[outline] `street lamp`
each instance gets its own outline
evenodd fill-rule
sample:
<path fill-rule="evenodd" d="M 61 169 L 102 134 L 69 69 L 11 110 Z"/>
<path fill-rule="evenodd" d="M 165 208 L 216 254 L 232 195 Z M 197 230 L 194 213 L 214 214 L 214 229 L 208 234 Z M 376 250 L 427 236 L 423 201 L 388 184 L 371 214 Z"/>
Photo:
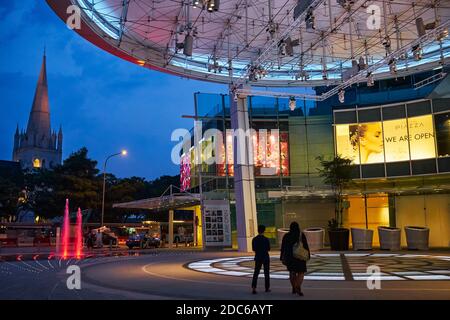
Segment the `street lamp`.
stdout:
<path fill-rule="evenodd" d="M 127 154 L 127 150 L 122 150 L 121 152 L 113 154 L 107 157 L 104 163 L 103 170 L 103 189 L 102 204 L 101 223 L 101 227 L 103 227 L 104 219 L 104 213 L 105 195 L 106 177 L 106 169 L 107 161 L 111 158 L 115 156 L 120 156 L 118 155 L 126 156 Z"/>

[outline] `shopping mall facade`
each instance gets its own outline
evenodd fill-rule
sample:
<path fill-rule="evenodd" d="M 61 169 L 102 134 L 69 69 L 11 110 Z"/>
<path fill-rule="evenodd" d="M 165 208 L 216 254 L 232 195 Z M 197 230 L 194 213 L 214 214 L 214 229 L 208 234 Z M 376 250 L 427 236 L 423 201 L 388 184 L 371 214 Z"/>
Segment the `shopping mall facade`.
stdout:
<path fill-rule="evenodd" d="M 351 185 L 345 190 L 346 204 L 343 220 L 345 228 L 357 227 L 374 229 L 374 246 L 379 244 L 377 227 L 382 225 L 402 228 L 402 245 L 406 245 L 404 226 L 427 226 L 430 230 L 429 243 L 431 247 L 450 247 L 450 78 L 418 88 L 413 85 L 439 71 L 433 71 L 400 78 L 377 81 L 372 88 L 362 84 L 347 90 L 344 103 L 340 103 L 337 96 L 320 102 L 297 100 L 295 110 L 289 109 L 289 99 L 272 97 L 250 96 L 246 98 L 250 128 L 254 129 L 253 133 L 254 185 L 256 200 L 257 223 L 266 225 L 267 233 L 273 243 L 277 242 L 277 229 L 289 226 L 290 221 L 298 221 L 302 228 L 313 227 L 326 227 L 329 220 L 334 217 L 335 198 L 332 191 L 319 175 L 320 163 L 317 157 L 331 158 L 337 154 L 352 159 L 353 179 Z M 196 93 L 193 118 L 201 122 L 201 130 L 216 129 L 223 133 L 217 142 L 217 137 L 204 137 L 197 146 L 192 139 L 192 147 L 181 156 L 181 186 L 191 193 L 202 193 L 204 200 L 230 200 L 233 245 L 236 245 L 236 216 L 234 184 L 233 143 L 230 105 L 234 100 L 227 95 Z M 201 150 L 201 166 L 194 161 L 196 150 Z M 223 161 L 213 162 L 207 159 L 217 158 L 218 153 Z M 314 88 L 318 95 L 327 88 Z"/>

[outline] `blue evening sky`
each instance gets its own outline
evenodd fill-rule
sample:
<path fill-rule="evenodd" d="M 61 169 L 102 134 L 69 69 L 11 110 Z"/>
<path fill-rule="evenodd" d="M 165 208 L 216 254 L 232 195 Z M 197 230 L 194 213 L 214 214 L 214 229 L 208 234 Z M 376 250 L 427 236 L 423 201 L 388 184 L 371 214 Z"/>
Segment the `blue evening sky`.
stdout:
<path fill-rule="evenodd" d="M 177 128 L 192 128 L 192 120 L 182 119 L 180 115 L 193 114 L 193 93 L 197 91 L 206 92 L 226 92 L 227 86 L 185 79 L 146 69 L 121 60 L 99 49 L 73 32 L 53 13 L 44 0 L 21 0 L 9 1 L 1 0 L 0 5 L 0 94 L 0 159 L 11 160 L 14 134 L 17 122 L 20 128 L 26 127 L 45 45 L 47 49 L 47 65 L 52 127 L 57 130 L 61 123 L 64 133 L 63 158 L 84 146 L 88 148 L 91 157 L 102 163 L 105 156 L 125 148 L 129 149 L 129 156 L 125 159 L 115 158 L 108 163 L 109 171 L 120 177 L 140 176 L 152 179 L 164 174 L 178 174 L 179 167 L 171 163 L 170 153 L 174 143 L 170 141 L 171 131 Z"/>

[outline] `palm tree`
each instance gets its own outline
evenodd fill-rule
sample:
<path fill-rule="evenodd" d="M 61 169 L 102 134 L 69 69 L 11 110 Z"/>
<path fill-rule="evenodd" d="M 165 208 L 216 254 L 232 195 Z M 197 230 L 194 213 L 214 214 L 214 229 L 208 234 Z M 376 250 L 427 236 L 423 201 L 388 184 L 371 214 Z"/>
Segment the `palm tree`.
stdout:
<path fill-rule="evenodd" d="M 316 157 L 320 162 L 322 168 L 318 169 L 320 176 L 324 179 L 324 183 L 331 186 L 335 195 L 335 218 L 330 221 L 329 224 L 330 229 L 335 229 L 342 226 L 342 215 L 344 207 L 343 190 L 351 181 L 353 168 L 351 165 L 352 160 L 347 158 L 337 155 L 330 160 L 326 160 L 323 156 Z"/>

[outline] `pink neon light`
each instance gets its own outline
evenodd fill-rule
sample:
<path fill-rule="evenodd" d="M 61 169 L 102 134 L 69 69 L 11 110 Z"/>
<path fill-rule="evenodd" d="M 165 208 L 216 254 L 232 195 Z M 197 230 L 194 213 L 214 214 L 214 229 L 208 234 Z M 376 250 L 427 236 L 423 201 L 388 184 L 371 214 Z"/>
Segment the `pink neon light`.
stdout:
<path fill-rule="evenodd" d="M 77 259 L 81 259 L 82 253 L 82 245 L 83 247 L 82 240 L 82 217 L 81 210 L 82 209 L 78 208 L 76 224 L 76 238 L 75 236 L 76 242 L 75 247 L 76 257 Z"/>
<path fill-rule="evenodd" d="M 68 256 L 69 236 L 70 231 L 69 210 L 69 201 L 70 200 L 66 199 L 65 211 L 64 216 L 62 232 L 62 256 L 65 260 Z"/>

